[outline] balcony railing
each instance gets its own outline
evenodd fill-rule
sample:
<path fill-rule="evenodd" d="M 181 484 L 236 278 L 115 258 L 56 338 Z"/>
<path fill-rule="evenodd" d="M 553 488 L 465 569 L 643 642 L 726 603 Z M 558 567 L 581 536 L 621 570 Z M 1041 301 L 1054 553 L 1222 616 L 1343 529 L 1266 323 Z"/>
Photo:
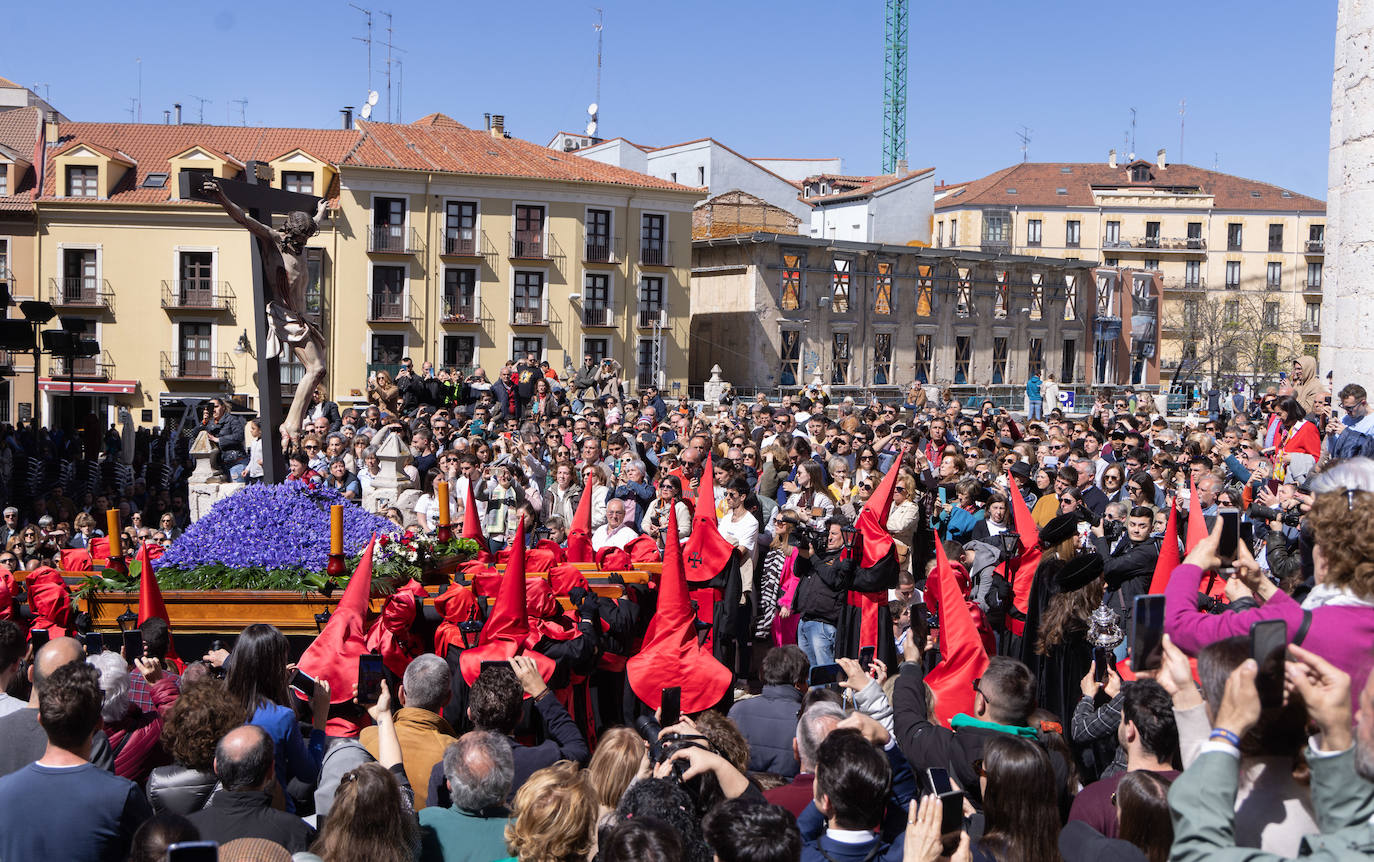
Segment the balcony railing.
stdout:
<path fill-rule="evenodd" d="M 1200 237 L 1169 237 L 1146 235 L 1112 239 L 1105 236 L 1102 243 L 1102 249 L 1141 249 L 1168 252 L 1200 252 L 1206 250 L 1206 240 Z"/>
<path fill-rule="evenodd" d="M 664 309 L 654 308 L 641 308 L 638 313 L 638 327 L 646 329 L 661 325 L 666 325 Z"/>
<path fill-rule="evenodd" d="M 1322 284 L 1320 280 L 1312 281 L 1306 278 L 1303 278 L 1301 284 L 1302 288 L 1304 292 L 1313 293 L 1322 293 Z"/>
<path fill-rule="evenodd" d="M 1005 252 L 1010 252 L 1011 248 L 1011 242 L 1007 240 L 983 240 L 980 245 L 980 250 L 984 252 L 990 252 L 994 253 Z"/>
<path fill-rule="evenodd" d="M 510 324 L 522 326 L 539 326 L 546 325 L 548 321 L 545 313 L 542 308 L 536 309 L 512 309 Z"/>
<path fill-rule="evenodd" d="M 1310 254 L 1324 254 L 1324 239 L 1322 240 L 1308 240 L 1305 244 L 1305 253 Z"/>
<path fill-rule="evenodd" d="M 623 240 L 619 237 L 595 236 L 586 236 L 584 244 L 584 262 L 591 263 L 616 264 L 622 261 Z"/>
<path fill-rule="evenodd" d="M 166 352 L 160 352 L 160 378 L 164 380 L 187 381 L 221 381 L 232 386 L 234 369 L 227 354 L 221 354 L 217 362 L 213 359 L 200 360 Z"/>
<path fill-rule="evenodd" d="M 443 315 L 440 322 L 454 324 L 478 323 L 478 303 L 474 297 L 465 298 L 449 295 L 441 297 Z"/>
<path fill-rule="evenodd" d="M 112 379 L 114 375 L 114 364 L 108 351 L 103 351 L 97 356 L 71 358 L 60 355 L 51 355 L 51 373 L 54 378 L 65 378 L 70 377 L 90 379 Z M 69 373 L 69 358 L 71 364 Z"/>
<path fill-rule="evenodd" d="M 447 256 L 464 257 L 475 257 L 480 256 L 479 243 L 479 236 L 475 230 L 470 230 L 444 235 L 443 254 Z"/>
<path fill-rule="evenodd" d="M 1319 334 L 1320 330 L 1320 325 L 1318 321 L 1305 320 L 1301 322 L 1300 327 L 1302 334 Z"/>
<path fill-rule="evenodd" d="M 176 281 L 162 280 L 162 307 L 168 310 L 233 311 L 235 296 L 228 282 L 198 279 L 181 279 Z"/>
<path fill-rule="evenodd" d="M 370 228 L 368 232 L 368 252 L 373 253 L 396 254 L 416 254 L 423 250 L 423 245 L 419 233 L 415 229 L 398 226 L 381 225 Z"/>
<path fill-rule="evenodd" d="M 641 241 L 640 248 L 640 264 L 646 266 L 669 267 L 673 258 L 672 251 L 673 243 L 662 241 Z"/>
<path fill-rule="evenodd" d="M 610 308 L 605 305 L 583 305 L 582 320 L 584 327 L 609 327 L 614 325 L 613 316 Z"/>
<path fill-rule="evenodd" d="M 95 308 L 103 307 L 113 311 L 113 292 L 108 280 L 89 277 L 77 277 L 75 278 L 50 278 L 49 283 L 53 306 L 62 307 Z"/>
<path fill-rule="evenodd" d="M 373 291 L 369 293 L 367 303 L 369 323 L 413 324 L 420 316 L 419 309 L 413 298 L 397 293 Z"/>
<path fill-rule="evenodd" d="M 562 250 L 552 235 L 539 235 L 533 236 L 511 232 L 508 234 L 509 250 L 509 258 L 519 260 L 549 260 L 562 257 Z"/>

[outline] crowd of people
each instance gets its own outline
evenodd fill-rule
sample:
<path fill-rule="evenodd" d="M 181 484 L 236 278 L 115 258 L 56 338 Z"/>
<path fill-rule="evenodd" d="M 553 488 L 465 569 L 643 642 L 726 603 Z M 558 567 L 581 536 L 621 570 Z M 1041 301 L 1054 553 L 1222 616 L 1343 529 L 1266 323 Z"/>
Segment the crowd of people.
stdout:
<path fill-rule="evenodd" d="M 290 482 L 331 486 L 361 501 L 386 436 L 398 435 L 421 499 L 392 517 L 427 533 L 436 527 L 445 486 L 453 522 L 474 529 L 483 555 L 437 598 L 414 584 L 391 595 L 379 616 L 338 611 L 303 656 L 273 626 L 256 624 L 187 665 L 165 619 L 146 618 L 137 656 L 84 641 L 78 616 L 48 598 L 60 549 L 92 542 L 113 507 L 132 542 L 174 540 L 187 521 L 173 434 L 100 441 L 101 459 L 49 461 L 91 442 L 11 433 L 13 504 L 5 512 L 0 662 L 0 859 L 162 859 L 177 842 L 217 841 L 220 859 L 821 862 L 845 860 L 1356 859 L 1374 852 L 1374 546 L 1363 520 L 1374 515 L 1374 424 L 1362 386 L 1326 392 L 1305 356 L 1285 385 L 1187 417 L 1162 415 L 1133 392 L 1103 392 L 1082 415 L 1055 408 L 1053 380 L 1038 381 L 1029 417 L 914 386 L 899 401 L 863 403 L 814 390 L 772 401 L 671 405 L 651 386 L 629 396 L 616 368 L 592 359 L 564 378 L 529 355 L 487 377 L 410 366 L 369 381 L 368 407 L 344 410 L 318 392 L 302 435 L 289 441 Z M 229 481 L 260 480 L 261 432 L 216 402 L 200 418 Z M 1157 622 L 1136 615 L 1162 594 L 1162 637 L 1151 657 L 1134 650 Z M 359 652 L 380 655 L 385 679 L 376 687 L 348 668 Z M 604 595 L 570 562 L 597 564 L 622 591 Z M 1280 653 L 1255 656 L 1256 636 L 1281 621 Z M 627 577 L 633 560 L 662 561 L 647 584 Z"/>

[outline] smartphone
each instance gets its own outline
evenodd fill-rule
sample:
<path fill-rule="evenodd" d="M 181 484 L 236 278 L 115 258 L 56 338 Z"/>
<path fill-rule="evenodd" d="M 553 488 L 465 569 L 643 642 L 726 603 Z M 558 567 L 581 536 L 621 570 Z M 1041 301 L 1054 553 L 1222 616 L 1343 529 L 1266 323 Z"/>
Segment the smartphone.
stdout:
<path fill-rule="evenodd" d="M 875 657 L 876 647 L 872 646 L 862 647 L 858 660 L 863 672 L 868 673 Z"/>
<path fill-rule="evenodd" d="M 34 654 L 49 642 L 50 637 L 48 629 L 42 628 L 35 628 L 30 630 L 30 641 Z"/>
<path fill-rule="evenodd" d="M 1287 623 L 1281 619 L 1255 621 L 1250 628 L 1250 655 L 1256 662 L 1259 668 L 1256 680 L 1261 706 L 1265 708 L 1281 707 L 1283 703 L 1286 646 L 1288 642 Z"/>
<path fill-rule="evenodd" d="M 1217 516 L 1221 525 L 1218 549 L 1218 556 L 1225 562 L 1231 562 L 1236 556 L 1240 538 L 1239 530 L 1240 520 L 1240 510 L 1231 506 L 1217 509 Z"/>
<path fill-rule="evenodd" d="M 299 692 L 308 699 L 314 696 L 315 685 L 315 679 L 304 673 L 302 670 L 296 669 L 289 683 L 289 686 Z"/>
<path fill-rule="evenodd" d="M 178 842 L 167 847 L 166 856 L 167 862 L 217 862 L 219 843 L 214 841 L 191 841 L 187 842 Z"/>
<path fill-rule="evenodd" d="M 358 672 L 357 699 L 360 704 L 374 704 L 379 700 L 381 692 L 381 684 L 385 676 L 383 660 L 380 655 L 370 654 L 363 654 L 358 657 Z"/>
<path fill-rule="evenodd" d="M 89 632 L 84 635 L 85 651 L 87 656 L 93 656 L 101 654 L 104 650 L 103 636 L 97 632 Z"/>
<path fill-rule="evenodd" d="M 1112 651 L 1101 647 L 1095 647 L 1093 651 L 1094 671 L 1094 681 L 1105 684 L 1109 678 L 1109 670 L 1115 667 L 1115 659 Z"/>
<path fill-rule="evenodd" d="M 1277 494 L 1278 490 L 1280 486 L 1280 482 L 1276 479 L 1270 478 L 1266 483 L 1268 489 L 1271 494 Z"/>
<path fill-rule="evenodd" d="M 122 638 L 124 654 L 127 661 L 132 664 L 135 659 L 144 657 L 144 646 L 141 631 L 137 629 L 122 632 Z"/>
<path fill-rule="evenodd" d="M 479 671 L 479 675 L 491 668 L 502 668 L 513 671 L 508 661 L 502 661 L 498 660 L 494 661 L 489 660 L 481 662 Z"/>
<path fill-rule="evenodd" d="M 926 770 L 927 782 L 934 794 L 939 797 L 942 803 L 941 834 L 946 835 L 959 832 L 963 825 L 963 806 L 964 794 L 954 788 L 945 768 L 933 767 Z"/>
<path fill-rule="evenodd" d="M 838 664 L 830 664 L 811 667 L 809 677 L 809 685 L 814 687 L 834 684 L 848 676 Z"/>
<path fill-rule="evenodd" d="M 1254 549 L 1254 523 L 1247 521 L 1241 521 L 1239 525 L 1239 539 L 1253 555 Z"/>
<path fill-rule="evenodd" d="M 1159 668 L 1162 663 L 1162 639 L 1164 632 L 1165 597 L 1162 593 L 1135 596 L 1131 626 L 1131 667 L 1133 671 L 1151 670 Z"/>
<path fill-rule="evenodd" d="M 680 686 L 663 688 L 661 694 L 660 727 L 668 727 L 679 722 L 681 718 L 681 696 L 682 690 Z"/>

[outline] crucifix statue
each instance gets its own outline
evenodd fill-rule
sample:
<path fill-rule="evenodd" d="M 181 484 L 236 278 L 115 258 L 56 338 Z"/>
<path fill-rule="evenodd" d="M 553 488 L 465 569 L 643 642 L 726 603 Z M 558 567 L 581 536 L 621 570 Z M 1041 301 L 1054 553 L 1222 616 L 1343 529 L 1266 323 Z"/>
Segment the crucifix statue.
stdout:
<path fill-rule="evenodd" d="M 264 435 L 264 482 L 282 481 L 285 473 L 282 452 L 299 433 L 316 387 L 323 381 L 326 371 L 326 345 L 323 332 L 306 314 L 306 292 L 311 280 L 305 244 L 317 232 L 328 207 L 326 199 L 277 189 L 257 182 L 262 165 L 250 162 L 246 182 L 216 178 L 207 179 L 200 189 L 183 188 L 181 195 L 219 203 L 233 220 L 247 228 L 254 238 L 254 304 L 259 366 L 258 384 Z M 290 351 L 305 367 L 285 419 L 278 424 L 280 389 L 280 359 Z M 286 213 L 285 223 L 281 229 L 272 228 L 272 214 Z M 273 429 L 279 434 L 280 446 L 271 445 Z"/>

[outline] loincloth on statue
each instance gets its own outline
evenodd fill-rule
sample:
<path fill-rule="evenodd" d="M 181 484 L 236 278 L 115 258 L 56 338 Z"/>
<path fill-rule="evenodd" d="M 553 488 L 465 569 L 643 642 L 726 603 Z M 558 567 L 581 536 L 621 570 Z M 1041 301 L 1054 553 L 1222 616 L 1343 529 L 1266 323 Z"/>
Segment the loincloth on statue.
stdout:
<path fill-rule="evenodd" d="M 268 357 L 280 357 L 287 353 L 289 348 L 311 341 L 322 345 L 324 340 L 322 330 L 301 314 L 278 302 L 270 301 L 267 305 L 267 319 L 268 323 L 266 353 Z"/>

